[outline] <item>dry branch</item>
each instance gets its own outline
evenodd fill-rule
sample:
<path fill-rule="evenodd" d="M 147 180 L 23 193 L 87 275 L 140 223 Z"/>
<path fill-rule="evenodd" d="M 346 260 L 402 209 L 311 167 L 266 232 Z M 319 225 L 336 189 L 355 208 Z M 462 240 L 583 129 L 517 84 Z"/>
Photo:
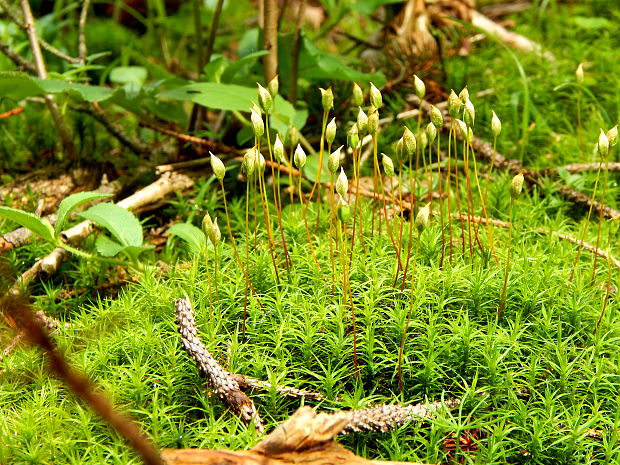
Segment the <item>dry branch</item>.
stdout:
<path fill-rule="evenodd" d="M 46 80 L 48 76 L 45 64 L 40 48 L 40 43 L 36 32 L 35 23 L 28 0 L 21 0 L 21 5 L 24 16 L 24 28 L 28 36 L 38 77 Z M 46 104 L 54 122 L 66 154 L 71 160 L 75 160 L 77 152 L 70 132 L 65 123 L 53 97 L 49 94 L 45 94 L 44 97 Z"/>
<path fill-rule="evenodd" d="M 300 407 L 285 423 L 278 427 L 254 448 L 246 451 L 206 450 L 193 449 L 179 450 L 164 450 L 162 456 L 169 465 L 291 465 L 296 464 L 319 465 L 417 465 L 411 462 L 390 462 L 370 460 L 360 457 L 333 441 L 334 437 L 343 432 L 348 424 L 348 419 L 341 412 L 334 414 L 318 413 L 308 406 Z"/>
<path fill-rule="evenodd" d="M 598 170 L 601 166 L 601 162 L 596 162 L 592 163 L 579 163 L 567 165 L 559 168 L 548 168 L 539 172 L 544 175 L 557 174 L 560 169 L 563 169 L 572 174 L 578 173 L 586 171 L 594 171 Z M 620 171 L 620 162 L 606 162 L 606 169 L 609 171 Z"/>
<path fill-rule="evenodd" d="M 469 13 L 473 25 L 496 37 L 504 43 L 520 51 L 528 53 L 534 53 L 543 56 L 549 60 L 555 59 L 550 52 L 544 52 L 541 46 L 537 43 L 520 34 L 508 30 L 502 26 L 476 10 L 472 9 Z"/>
<path fill-rule="evenodd" d="M 264 427 L 252 400 L 241 390 L 238 383 L 230 373 L 222 368 L 212 355 L 208 352 L 198 335 L 192 307 L 189 298 L 175 299 L 176 318 L 183 346 L 190 356 L 196 363 L 200 371 L 207 379 L 215 394 L 221 399 L 236 413 L 240 415 L 242 421 L 247 425 L 254 421 L 255 428 L 260 432 L 264 432 Z"/>

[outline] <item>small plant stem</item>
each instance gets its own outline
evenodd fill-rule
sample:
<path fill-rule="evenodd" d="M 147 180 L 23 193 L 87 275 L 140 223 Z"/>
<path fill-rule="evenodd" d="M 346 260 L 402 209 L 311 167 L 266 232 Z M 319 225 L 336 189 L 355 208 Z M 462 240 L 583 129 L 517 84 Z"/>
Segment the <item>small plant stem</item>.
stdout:
<path fill-rule="evenodd" d="M 246 239 L 245 243 L 246 247 L 246 260 L 245 267 L 246 283 L 246 287 L 244 297 L 244 304 L 242 326 L 241 331 L 244 335 L 246 325 L 247 313 L 247 309 L 249 289 L 250 284 L 249 275 L 249 241 L 250 243 L 249 234 L 249 215 L 250 193 L 250 187 L 251 179 L 249 176 L 246 182 L 246 197 L 245 220 L 245 227 Z"/>
<path fill-rule="evenodd" d="M 399 206 L 403 205 L 402 204 L 402 183 L 403 179 L 402 174 L 403 168 L 402 157 L 402 153 L 399 157 L 399 163 L 398 186 L 398 194 Z M 400 221 L 399 227 L 398 246 L 399 251 L 402 251 L 403 240 L 404 216 Z M 395 288 L 397 284 L 398 277 L 402 267 L 397 269 L 394 278 L 393 287 Z M 395 222 L 397 216 L 395 214 Z"/>
<path fill-rule="evenodd" d="M 612 286 L 612 271 L 611 254 L 608 254 L 607 257 L 608 270 L 607 271 L 607 279 L 605 297 L 604 296 L 601 312 L 594 329 L 592 334 L 596 334 L 598 330 L 604 316 L 608 303 Z M 611 237 L 611 230 L 608 237 L 608 248 L 610 247 Z"/>
<path fill-rule="evenodd" d="M 473 253 L 472 230 L 473 203 L 470 174 L 469 173 L 469 146 L 465 140 L 463 142 L 464 164 L 464 172 L 466 183 L 466 191 L 467 195 L 466 199 L 467 203 L 467 216 L 468 238 L 469 247 L 470 255 L 470 259 L 473 267 Z M 474 231 L 475 234 L 475 228 Z"/>
<path fill-rule="evenodd" d="M 282 224 L 281 207 L 281 203 L 279 193 L 279 170 L 274 169 L 274 164 L 271 165 L 272 182 L 275 210 L 276 208 L 276 218 L 280 232 L 285 258 L 286 267 L 289 268 L 291 264 L 287 245 Z M 267 139 L 268 151 L 270 160 L 275 163 L 270 137 L 269 126 L 269 114 L 266 112 L 265 119 L 265 130 Z M 276 171 L 278 174 L 276 177 Z"/>
<path fill-rule="evenodd" d="M 385 217 L 386 231 L 394 249 L 397 259 L 397 270 L 402 268 L 402 263 L 401 259 L 400 250 L 392 232 L 392 228 L 388 219 L 387 210 L 387 199 L 385 193 L 382 177 L 379 171 L 378 179 L 380 191 L 383 198 L 383 213 Z M 379 233 L 381 233 L 381 223 L 379 223 Z M 378 160 L 377 162 L 377 170 L 378 168 Z"/>
<path fill-rule="evenodd" d="M 457 205 L 457 209 L 459 213 L 462 212 L 459 183 L 458 155 L 458 145 L 456 136 L 453 132 L 454 149 L 455 167 L 455 190 Z M 465 254 L 465 231 L 463 221 L 463 216 L 459 214 L 459 220 L 461 232 L 461 237 L 462 251 L 463 257 Z M 452 131 L 454 128 L 454 121 L 452 121 Z"/>
<path fill-rule="evenodd" d="M 362 247 L 363 253 L 366 254 L 363 226 L 363 216 L 361 203 L 359 193 L 359 185 L 361 165 L 361 141 L 357 148 L 353 148 L 353 152 L 352 156 L 353 162 L 353 172 L 356 195 L 353 213 L 353 224 L 351 240 L 351 251 L 353 251 L 355 246 L 356 226 L 358 220 L 357 215 L 359 206 L 359 234 Z"/>
<path fill-rule="evenodd" d="M 225 209 L 226 220 L 229 236 L 235 257 L 239 266 L 244 274 L 246 282 L 246 290 L 251 288 L 253 292 L 255 292 L 251 283 L 248 272 L 247 268 L 248 267 L 244 268 L 242 260 L 238 251 L 232 230 L 226 196 L 223 180 L 224 179 L 220 179 L 220 183 L 222 190 L 224 207 Z M 246 203 L 246 244 L 248 243 L 247 226 L 248 222 L 247 217 L 247 200 Z M 245 309 L 244 314 L 245 316 Z"/>
<path fill-rule="evenodd" d="M 332 295 L 334 293 L 335 281 L 335 258 L 333 240 L 333 229 L 336 224 L 337 219 L 336 216 L 336 211 L 334 199 L 334 182 L 333 175 L 330 171 L 330 190 L 329 194 L 330 204 L 330 217 L 328 233 L 328 239 L 330 251 L 330 255 L 332 271 L 331 281 L 332 283 L 331 287 L 332 291 Z"/>
<path fill-rule="evenodd" d="M 485 199 L 480 186 L 475 153 L 473 149 L 470 145 L 474 168 L 474 173 L 476 181 L 477 189 L 480 197 L 483 214 L 486 221 L 485 221 L 492 255 L 497 259 L 494 247 L 493 235 L 485 202 Z M 478 228 L 476 225 L 474 227 L 477 232 Z"/>
<path fill-rule="evenodd" d="M 501 297 L 500 304 L 497 311 L 497 318 L 499 322 L 504 307 L 508 281 L 510 264 L 511 252 L 511 243 L 514 219 L 513 216 L 513 197 L 511 196 L 509 207 L 509 214 L 510 222 L 506 259 L 505 273 L 502 293 Z"/>
<path fill-rule="evenodd" d="M 319 155 L 319 159 L 316 178 L 308 198 L 308 201 L 306 205 L 306 209 L 312 200 L 315 190 L 317 190 L 317 213 L 316 230 L 318 233 L 320 222 L 321 190 L 321 175 L 323 162 L 325 139 L 325 134 L 328 116 L 329 113 L 328 110 L 324 110 L 323 114 L 321 130 L 320 144 Z"/>
<path fill-rule="evenodd" d="M 447 221 L 448 221 L 449 241 L 449 253 L 450 261 L 452 264 L 453 252 L 453 239 L 451 211 L 451 178 L 452 174 L 451 169 L 451 139 L 453 136 L 453 125 L 451 124 L 449 132 L 448 141 L 448 151 L 447 158 L 448 156 L 447 169 L 446 187 L 448 216 Z"/>
<path fill-rule="evenodd" d="M 280 282 L 278 270 L 277 257 L 274 244 L 272 232 L 268 201 L 264 184 L 264 172 L 260 171 L 258 178 L 259 188 L 259 193 L 261 197 L 261 204 L 265 220 L 268 239 L 270 253 L 274 270 L 277 285 Z"/>
<path fill-rule="evenodd" d="M 261 174 L 257 174 L 253 180 L 253 210 L 254 208 L 253 217 L 254 221 L 253 222 L 253 239 L 254 241 L 253 250 L 257 250 L 257 236 L 258 226 L 257 203 L 257 198 L 259 194 L 258 189 L 258 179 Z M 262 202 L 262 197 L 261 200 Z"/>
<path fill-rule="evenodd" d="M 576 94 L 577 124 L 577 133 L 578 141 L 580 148 L 582 159 L 584 162 L 586 161 L 582 130 L 581 109 L 581 86 L 578 85 Z"/>
<path fill-rule="evenodd" d="M 599 249 L 601 230 L 603 219 L 602 210 L 599 210 L 599 215 L 597 229 L 597 237 L 595 246 L 595 250 L 593 260 L 593 265 L 591 281 L 594 283 L 596 274 L 598 253 Z M 602 157 L 601 161 L 605 160 L 605 167 L 603 181 L 603 187 L 601 199 L 600 203 L 604 204 L 606 195 L 608 181 L 609 163 L 609 159 L 607 154 L 607 157 Z M 597 179 L 600 173 L 600 165 L 597 174 Z"/>
<path fill-rule="evenodd" d="M 491 182 L 491 177 L 493 172 L 495 159 L 496 150 L 497 136 L 494 136 L 492 157 L 490 167 L 487 176 L 487 181 L 485 185 L 485 188 L 483 196 L 483 205 L 488 205 L 488 194 L 489 186 Z M 488 224 L 489 220 L 487 212 L 484 214 Z M 479 228 L 479 223 L 478 226 Z"/>
<path fill-rule="evenodd" d="M 213 324 L 213 309 L 212 286 L 211 279 L 207 279 L 207 292 L 209 300 L 209 320 L 210 324 Z M 205 247 L 205 273 L 208 277 L 209 273 L 209 268 L 208 247 Z"/>
<path fill-rule="evenodd" d="M 445 256 L 445 232 L 444 221 L 443 198 L 443 186 L 441 170 L 441 133 L 442 132 L 438 131 L 437 138 L 437 165 L 438 185 L 439 203 L 440 217 L 441 239 L 441 254 L 440 263 L 439 267 L 442 268 Z"/>
<path fill-rule="evenodd" d="M 293 180 L 292 171 L 288 171 L 289 179 L 289 190 L 290 204 L 292 205 L 294 202 L 294 197 L 295 185 Z M 293 160 L 293 153 L 294 147 L 291 147 L 291 151 L 289 155 L 289 165 L 291 160 Z"/>
<path fill-rule="evenodd" d="M 411 278 L 411 291 L 409 307 L 407 318 L 401 339 L 398 358 L 397 373 L 397 377 L 400 391 L 403 392 L 404 388 L 404 384 L 402 374 L 402 365 L 404 354 L 404 350 L 406 339 L 406 335 L 408 331 L 414 304 L 415 282 L 415 268 L 421 235 L 422 234 L 418 231 L 417 240 L 413 258 Z"/>
<path fill-rule="evenodd" d="M 314 261 L 318 271 L 321 272 L 321 268 L 315 253 L 313 243 L 312 245 L 312 240 L 309 229 L 307 220 L 305 207 L 303 193 L 301 185 L 301 178 L 302 174 L 300 171 L 298 178 L 298 191 L 301 205 L 302 209 L 302 213 L 307 239 L 311 252 Z"/>
<path fill-rule="evenodd" d="M 306 0 L 301 0 L 299 3 L 297 15 L 295 22 L 295 28 L 293 38 L 291 56 L 290 88 L 290 102 L 296 106 L 297 98 L 299 63 L 299 59 L 301 44 L 301 30 L 303 25 L 304 19 Z"/>
<path fill-rule="evenodd" d="M 594 201 L 597 191 L 601 168 L 603 163 L 603 157 L 601 156 L 599 163 L 599 165 L 592 195 L 592 202 L 590 202 L 590 207 L 589 207 L 584 226 L 582 230 L 580 241 L 577 250 L 576 255 L 574 260 L 569 280 L 572 284 L 577 264 L 583 245 L 585 238 L 586 231 L 588 227 L 590 219 L 594 204 Z"/>
<path fill-rule="evenodd" d="M 219 296 L 218 275 L 218 244 L 214 244 L 214 282 L 216 300 L 217 298 L 219 301 Z"/>
<path fill-rule="evenodd" d="M 409 166 L 410 182 L 413 177 L 412 200 L 412 208 L 410 218 L 409 239 L 407 251 L 407 256 L 403 273 L 403 279 L 401 285 L 401 290 L 403 290 L 406 282 L 408 268 L 411 255 L 411 249 L 413 241 L 414 215 L 415 206 L 418 200 L 417 185 L 417 175 L 419 167 L 419 158 L 420 148 L 419 144 L 416 144 L 415 176 L 412 172 L 412 155 L 409 156 Z M 421 104 L 420 102 L 418 117 L 418 132 L 421 124 Z"/>
<path fill-rule="evenodd" d="M 378 170 L 379 172 L 378 163 L 377 146 L 376 135 L 372 138 L 373 146 L 373 188 L 374 192 L 378 192 Z M 371 229 L 371 239 L 374 238 L 375 214 L 376 212 L 374 206 L 374 197 L 371 201 L 372 210 Z M 378 234 L 381 235 L 381 220 L 379 214 L 379 223 L 378 227 L 379 231 Z M 373 247 L 373 254 L 375 249 Z"/>
<path fill-rule="evenodd" d="M 434 144 L 428 143 L 428 165 L 426 164 L 426 160 L 423 153 L 424 171 L 427 175 L 428 179 L 427 198 L 430 205 L 430 210 L 433 211 L 433 180 L 432 157 L 432 145 Z M 433 220 L 432 214 L 429 218 L 429 224 L 432 224 Z"/>
<path fill-rule="evenodd" d="M 356 380 L 360 381 L 359 366 L 357 355 L 357 345 L 356 322 L 354 306 L 352 298 L 349 277 L 349 266 L 351 261 L 351 257 L 347 251 L 346 237 L 346 223 L 341 222 L 342 228 L 340 235 L 340 241 L 343 285 L 343 306 L 345 309 L 348 303 L 350 307 L 352 322 L 353 344 L 353 362 Z"/>

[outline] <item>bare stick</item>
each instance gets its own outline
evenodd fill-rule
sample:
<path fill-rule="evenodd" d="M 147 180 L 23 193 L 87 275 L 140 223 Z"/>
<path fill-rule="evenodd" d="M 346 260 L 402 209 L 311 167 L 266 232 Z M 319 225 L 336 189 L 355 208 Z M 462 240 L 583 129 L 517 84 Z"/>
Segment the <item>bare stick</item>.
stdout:
<path fill-rule="evenodd" d="M 86 64 L 87 55 L 87 49 L 85 33 L 88 14 L 90 6 L 91 0 L 83 0 L 83 3 L 79 21 L 79 28 L 78 32 L 79 36 L 78 43 L 78 47 L 81 64 Z"/>
<path fill-rule="evenodd" d="M 34 18 L 32 14 L 28 0 L 20 0 L 25 21 L 24 27 L 29 39 L 38 76 L 42 79 L 47 79 L 47 72 L 37 36 L 35 26 Z M 53 119 L 67 156 L 74 161 L 77 157 L 77 152 L 71 135 L 63 120 L 59 110 L 52 96 L 47 93 L 44 97 L 47 106 Z"/>
<path fill-rule="evenodd" d="M 34 65 L 29 61 L 24 58 L 20 55 L 12 51 L 8 45 L 2 41 L 0 41 L 0 51 L 12 61 L 19 67 L 33 74 L 36 74 L 36 69 Z"/>
<path fill-rule="evenodd" d="M 215 394 L 227 404 L 235 413 L 239 414 L 244 424 L 250 424 L 253 420 L 256 429 L 260 432 L 265 431 L 262 422 L 251 399 L 241 390 L 238 383 L 228 371 L 224 370 L 207 350 L 197 333 L 193 310 L 188 297 L 174 300 L 176 310 L 177 322 L 183 346 L 190 356 L 196 363 L 200 371 L 208 380 Z"/>
<path fill-rule="evenodd" d="M 82 112 L 87 113 L 93 117 L 98 122 L 113 136 L 120 142 L 138 155 L 148 154 L 152 154 L 154 150 L 152 146 L 143 142 L 139 139 L 128 134 L 126 132 L 122 126 L 111 121 L 99 107 L 94 104 L 92 105 L 80 105 L 75 107 L 76 110 Z"/>
<path fill-rule="evenodd" d="M 168 465 L 213 465 L 225 463 L 231 465 L 290 465 L 296 463 L 310 465 L 335 464 L 344 465 L 426 465 L 421 463 L 405 462 L 389 462 L 367 459 L 357 456 L 333 440 L 337 435 L 360 431 L 382 432 L 391 430 L 409 421 L 432 418 L 437 410 L 443 406 L 450 408 L 459 404 L 456 399 L 445 403 L 421 404 L 412 406 L 384 405 L 368 409 L 344 411 L 332 413 L 318 413 L 308 406 L 301 407 L 285 422 L 279 426 L 250 451 L 209 450 L 189 449 L 177 450 L 167 449 L 162 454 Z"/>
<path fill-rule="evenodd" d="M 266 84 L 277 76 L 278 70 L 278 8 L 276 0 L 264 0 L 264 6 L 263 39 L 263 48 L 269 52 L 263 59 L 264 69 L 264 76 Z"/>
<path fill-rule="evenodd" d="M 63 379 L 70 388 L 101 417 L 116 429 L 118 433 L 130 443 L 133 448 L 141 457 L 144 463 L 148 465 L 164 465 L 162 459 L 153 445 L 140 430 L 139 426 L 126 415 L 115 409 L 108 399 L 101 394 L 95 392 L 88 379 L 72 370 L 65 359 L 57 351 L 43 326 L 33 313 L 29 305 L 15 298 L 5 298 L 1 303 L 2 311 L 11 315 L 22 327 L 25 335 L 33 344 L 39 346 L 45 353 L 49 361 L 51 371 Z"/>
<path fill-rule="evenodd" d="M 298 11 L 296 21 L 292 47 L 291 67 L 290 88 L 290 100 L 293 105 L 295 105 L 297 100 L 297 86 L 299 66 L 300 43 L 301 37 L 301 30 L 303 22 L 306 0 L 301 0 L 298 4 Z"/>

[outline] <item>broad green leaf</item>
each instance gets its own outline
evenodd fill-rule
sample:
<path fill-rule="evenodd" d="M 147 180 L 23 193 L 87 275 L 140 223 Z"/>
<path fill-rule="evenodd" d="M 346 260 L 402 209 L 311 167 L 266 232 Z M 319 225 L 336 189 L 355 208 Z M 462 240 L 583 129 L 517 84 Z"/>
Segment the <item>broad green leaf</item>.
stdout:
<path fill-rule="evenodd" d="M 101 236 L 96 240 L 95 245 L 97 252 L 104 257 L 114 257 L 121 253 L 127 255 L 131 261 L 136 261 L 139 255 L 145 251 L 153 249 L 153 246 L 124 246 L 106 236 Z"/>
<path fill-rule="evenodd" d="M 123 66 L 121 67 L 115 67 L 110 71 L 109 78 L 111 82 L 123 84 L 131 83 L 135 83 L 141 86 L 146 80 L 148 76 L 147 68 L 140 66 Z"/>
<path fill-rule="evenodd" d="M 240 80 L 247 77 L 247 74 L 240 72 L 243 68 L 255 63 L 259 58 L 270 53 L 266 50 L 261 50 L 247 55 L 234 61 L 227 66 L 221 75 L 221 82 L 229 83 L 234 79 Z"/>
<path fill-rule="evenodd" d="M 124 249 L 124 246 L 106 236 L 100 236 L 95 243 L 95 248 L 99 254 L 105 257 L 113 257 L 117 255 Z"/>
<path fill-rule="evenodd" d="M 179 100 L 191 101 L 215 109 L 237 111 L 248 111 L 252 101 L 257 101 L 257 90 L 253 88 L 236 85 L 210 82 L 206 83 L 195 83 L 180 87 L 176 89 L 160 93 L 158 97 Z"/>
<path fill-rule="evenodd" d="M 188 223 L 176 223 L 167 230 L 168 235 L 179 237 L 188 243 L 193 254 L 199 254 L 203 253 L 206 247 L 206 238 L 204 233 L 200 228 Z"/>
<path fill-rule="evenodd" d="M 601 17 L 593 17 L 577 16 L 573 16 L 572 21 L 579 27 L 586 30 L 590 30 L 595 31 L 603 29 L 609 29 L 612 24 L 607 18 Z"/>
<path fill-rule="evenodd" d="M 73 194 L 65 198 L 60 204 L 58 209 L 57 220 L 55 226 L 56 236 L 63 230 L 69 215 L 77 207 L 87 202 L 94 200 L 112 196 L 112 194 L 106 194 L 98 192 L 82 192 Z"/>
<path fill-rule="evenodd" d="M 349 7 L 350 9 L 358 12 L 365 15 L 370 15 L 380 6 L 389 4 L 402 3 L 403 0 L 359 0 L 352 3 Z"/>
<path fill-rule="evenodd" d="M 45 240 L 49 242 L 54 242 L 54 232 L 53 228 L 47 219 L 39 217 L 33 214 L 24 211 L 2 206 L 0 209 L 0 217 L 10 220 L 31 231 Z"/>
<path fill-rule="evenodd" d="M 143 241 L 143 235 L 142 228 L 137 218 L 131 213 L 123 208 L 111 203 L 103 203 L 94 206 L 79 215 L 94 222 L 95 224 L 108 230 L 118 241 L 122 246 L 141 246 Z"/>
<path fill-rule="evenodd" d="M 0 97 L 7 97 L 18 100 L 28 97 L 37 96 L 49 93 L 66 93 L 89 102 L 99 102 L 111 98 L 116 92 L 112 89 L 103 87 L 50 79 L 41 79 L 30 76 L 24 73 L 12 72 L 0 72 Z"/>
<path fill-rule="evenodd" d="M 346 64 L 346 58 L 338 55 L 331 54 L 320 49 L 308 38 L 303 37 L 301 50 L 300 50 L 298 75 L 305 79 L 323 79 L 333 81 L 353 81 L 367 84 L 371 82 L 380 87 L 387 81 L 383 73 L 366 73 Z M 291 59 L 292 55 L 292 34 L 279 35 L 278 49 L 279 61 L 279 69 L 281 76 L 290 76 L 292 63 Z"/>
<path fill-rule="evenodd" d="M 231 84 L 208 82 L 190 84 L 176 89 L 164 91 L 157 95 L 162 98 L 191 101 L 215 109 L 248 112 L 252 103 L 257 101 L 257 89 L 253 87 L 248 87 Z M 303 111 L 297 111 L 290 102 L 278 95 L 275 100 L 275 111 L 271 116 L 286 127 L 294 123 L 297 129 L 301 129 L 305 123 L 307 112 Z"/>
<path fill-rule="evenodd" d="M 315 182 L 318 177 L 319 156 L 317 152 L 317 156 L 308 156 L 306 164 L 303 169 L 303 172 L 307 178 L 311 181 Z M 329 172 L 327 162 L 328 154 L 326 149 L 323 155 L 321 174 L 321 182 L 324 183 L 330 180 Z"/>

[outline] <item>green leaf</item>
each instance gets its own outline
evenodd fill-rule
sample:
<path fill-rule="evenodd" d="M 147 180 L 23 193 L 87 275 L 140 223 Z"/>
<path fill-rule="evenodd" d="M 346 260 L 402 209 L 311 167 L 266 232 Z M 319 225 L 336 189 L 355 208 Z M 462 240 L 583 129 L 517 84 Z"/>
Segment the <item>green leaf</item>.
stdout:
<path fill-rule="evenodd" d="M 8 97 L 15 100 L 19 100 L 27 97 L 38 96 L 48 93 L 67 93 L 80 99 L 90 102 L 99 102 L 110 98 L 115 94 L 114 90 L 109 88 L 57 80 L 35 78 L 24 73 L 14 72 L 0 72 L 0 97 Z"/>
<path fill-rule="evenodd" d="M 63 230 L 66 222 L 71 212 L 80 205 L 93 200 L 104 198 L 112 196 L 112 194 L 106 194 L 98 192 L 82 192 L 74 194 L 67 197 L 60 203 L 57 216 L 55 227 L 56 236 Z"/>
<path fill-rule="evenodd" d="M 124 246 L 106 236 L 100 236 L 95 243 L 95 248 L 99 254 L 105 257 L 114 257 L 124 249 Z"/>
<path fill-rule="evenodd" d="M 187 242 L 193 254 L 197 255 L 203 253 L 206 248 L 206 238 L 204 233 L 200 228 L 188 223 L 177 223 L 170 227 L 166 232 L 171 236 L 175 236 L 180 238 Z"/>
<path fill-rule="evenodd" d="M 121 253 L 127 255 L 131 261 L 137 261 L 139 255 L 145 251 L 153 249 L 155 246 L 124 246 L 106 236 L 101 236 L 96 240 L 95 245 L 97 252 L 104 257 L 113 257 Z"/>
<path fill-rule="evenodd" d="M 319 157 L 317 152 L 317 156 L 308 156 L 306 164 L 303 169 L 303 172 L 307 178 L 311 181 L 316 182 L 318 175 Z M 327 161 L 329 155 L 326 149 L 323 155 L 321 174 L 321 182 L 324 183 L 330 181 L 328 166 Z"/>
<path fill-rule="evenodd" d="M 242 69 L 254 63 L 261 57 L 270 53 L 266 50 L 262 50 L 255 52 L 251 53 L 229 64 L 221 75 L 221 82 L 229 83 L 234 79 L 240 80 L 245 77 L 247 77 L 247 73 L 241 73 Z"/>
<path fill-rule="evenodd" d="M 131 213 L 123 208 L 111 203 L 103 203 L 94 206 L 79 215 L 94 222 L 95 224 L 108 230 L 118 241 L 122 246 L 141 246 L 143 241 L 143 235 L 142 228 L 137 218 Z"/>
<path fill-rule="evenodd" d="M 171 90 L 164 91 L 158 94 L 158 98 L 164 98 L 189 101 L 203 105 L 210 108 L 225 110 L 248 112 L 252 103 L 257 100 L 257 89 L 253 87 L 248 87 L 231 84 L 208 82 L 190 84 Z M 284 128 L 294 123 L 298 130 L 302 128 L 305 123 L 307 116 L 307 111 L 297 111 L 290 102 L 278 95 L 275 100 L 275 110 L 271 117 L 276 123 L 281 122 Z"/>
<path fill-rule="evenodd" d="M 2 206 L 0 209 L 0 217 L 10 220 L 31 231 L 45 240 L 49 242 L 54 242 L 54 232 L 53 228 L 47 219 L 35 215 L 24 211 Z"/>
<path fill-rule="evenodd" d="M 575 25 L 583 29 L 595 31 L 603 29 L 609 29 L 612 24 L 609 20 L 603 17 L 590 17 L 578 16 L 574 16 L 571 18 Z"/>
<path fill-rule="evenodd" d="M 349 9 L 353 10 L 365 15 L 370 15 L 380 6 L 389 4 L 402 3 L 402 0 L 364 0 L 360 1 L 358 0 L 350 5 Z"/>
<path fill-rule="evenodd" d="M 117 67 L 112 69 L 109 75 L 110 81 L 116 83 L 123 84 L 126 91 L 130 93 L 137 93 L 147 80 L 148 72 L 146 68 L 141 66 L 123 66 L 121 67 Z"/>
<path fill-rule="evenodd" d="M 333 81 L 353 81 L 367 84 L 372 82 L 380 88 L 386 81 L 384 73 L 369 73 L 358 70 L 353 67 L 346 64 L 347 59 L 345 57 L 325 52 L 318 48 L 312 41 L 305 37 L 303 37 L 301 50 L 300 50 L 298 75 L 306 79 L 323 79 Z M 281 76 L 290 76 L 292 64 L 292 34 L 279 35 L 278 49 L 279 51 L 279 69 Z"/>

